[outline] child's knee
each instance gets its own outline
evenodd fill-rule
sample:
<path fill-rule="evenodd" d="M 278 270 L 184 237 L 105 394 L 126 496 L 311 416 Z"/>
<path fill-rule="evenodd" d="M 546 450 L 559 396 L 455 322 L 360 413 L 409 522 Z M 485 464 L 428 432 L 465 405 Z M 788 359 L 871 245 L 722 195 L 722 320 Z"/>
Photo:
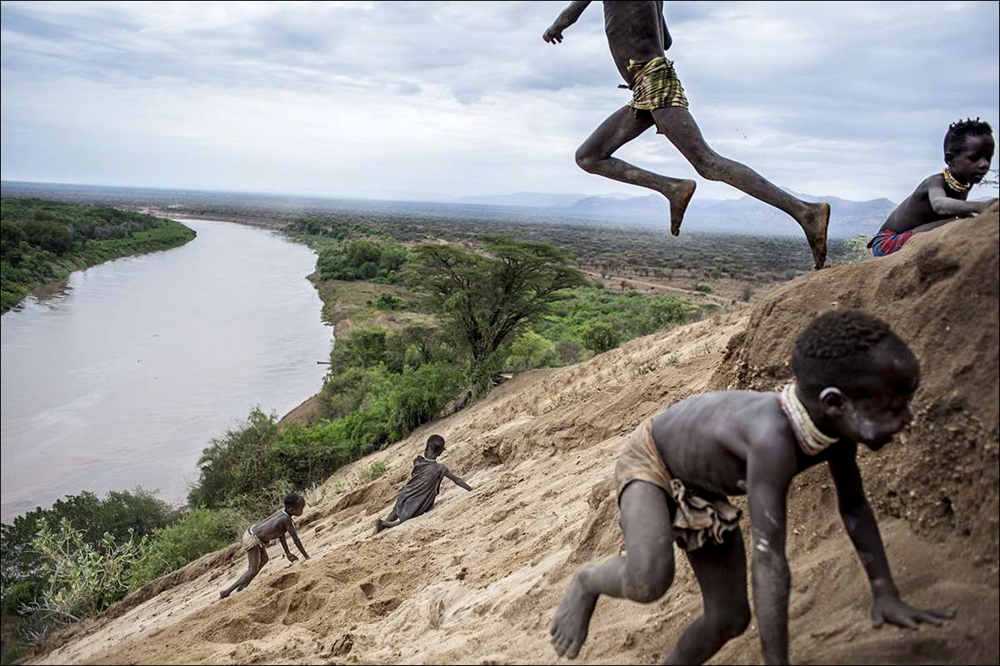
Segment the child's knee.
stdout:
<path fill-rule="evenodd" d="M 576 164 L 582 169 L 590 173 L 594 172 L 599 159 L 582 146 L 576 151 L 575 158 Z"/>
<path fill-rule="evenodd" d="M 721 639 L 727 641 L 735 638 L 743 634 L 749 626 L 751 619 L 751 613 L 748 605 L 741 608 L 729 609 L 724 615 L 713 617 L 713 624 L 718 632 Z"/>
<path fill-rule="evenodd" d="M 723 161 L 716 155 L 706 153 L 699 155 L 692 159 L 692 163 L 699 175 L 707 180 L 714 181 L 720 181 L 723 177 Z"/>
<path fill-rule="evenodd" d="M 674 575 L 674 566 L 673 557 L 668 558 L 661 558 L 641 564 L 634 564 L 630 562 L 626 571 L 625 592 L 628 599 L 641 603 L 650 603 L 659 599 L 666 593 L 673 581 Z"/>

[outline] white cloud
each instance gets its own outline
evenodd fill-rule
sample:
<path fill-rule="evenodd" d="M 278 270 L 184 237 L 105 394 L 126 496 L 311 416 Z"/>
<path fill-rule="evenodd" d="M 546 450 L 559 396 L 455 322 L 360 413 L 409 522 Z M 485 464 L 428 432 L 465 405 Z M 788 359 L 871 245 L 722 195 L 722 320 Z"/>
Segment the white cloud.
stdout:
<path fill-rule="evenodd" d="M 3 179 L 309 193 L 335 196 L 436 198 L 521 191 L 644 193 L 580 171 L 573 163 L 575 148 L 609 114 L 628 100 L 607 50 L 600 4 L 594 2 L 558 47 L 545 44 L 539 36 L 567 3 L 538 2 L 142 3 L 76 2 L 3 2 L 0 29 L 2 80 L 0 164 Z M 670 50 L 706 138 L 717 151 L 747 164 L 780 185 L 799 191 L 853 198 L 902 198 L 941 163 L 940 141 L 949 122 L 971 115 L 998 123 L 998 3 L 859 2 L 855 3 L 720 2 L 664 4 L 675 46 Z M 650 131 L 617 155 L 674 176 L 695 173 L 663 138 Z M 733 197 L 739 193 L 721 184 L 701 183 L 700 196 Z"/>

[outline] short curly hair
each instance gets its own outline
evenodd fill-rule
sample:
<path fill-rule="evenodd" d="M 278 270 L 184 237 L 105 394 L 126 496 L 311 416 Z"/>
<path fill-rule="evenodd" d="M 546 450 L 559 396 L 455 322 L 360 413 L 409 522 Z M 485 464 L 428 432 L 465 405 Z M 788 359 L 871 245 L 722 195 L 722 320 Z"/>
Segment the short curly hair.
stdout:
<path fill-rule="evenodd" d="M 827 386 L 835 386 L 850 393 L 864 377 L 878 370 L 880 359 L 887 357 L 914 364 L 919 372 L 919 365 L 911 350 L 886 322 L 859 309 L 842 308 L 824 313 L 814 318 L 797 337 L 792 356 L 792 366 L 798 383 L 808 393 L 817 393 Z"/>
<path fill-rule="evenodd" d="M 943 147 L 945 154 L 954 154 L 962 150 L 965 144 L 967 138 L 971 136 L 992 135 L 993 129 L 990 123 L 977 117 L 975 120 L 969 118 L 952 123 L 949 127 L 944 138 Z"/>
<path fill-rule="evenodd" d="M 287 510 L 290 510 L 298 506 L 304 506 L 306 502 L 305 498 L 303 496 L 296 493 L 288 493 L 284 499 L 284 505 Z"/>
<path fill-rule="evenodd" d="M 425 448 L 425 453 L 435 456 L 439 455 L 445 448 L 445 441 L 443 437 L 437 434 L 433 434 L 428 437 Z"/>

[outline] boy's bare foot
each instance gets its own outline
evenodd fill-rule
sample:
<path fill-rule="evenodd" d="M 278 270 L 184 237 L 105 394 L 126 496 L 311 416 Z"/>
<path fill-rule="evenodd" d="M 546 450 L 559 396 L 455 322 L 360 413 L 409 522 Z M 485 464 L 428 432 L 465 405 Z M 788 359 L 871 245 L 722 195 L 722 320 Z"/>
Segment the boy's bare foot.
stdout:
<path fill-rule="evenodd" d="M 797 219 L 804 231 L 814 258 L 814 269 L 822 269 L 825 263 L 827 251 L 827 235 L 830 213 L 830 206 L 826 203 L 818 203 L 816 204 L 807 204 L 808 212 L 802 217 Z"/>
<path fill-rule="evenodd" d="M 669 192 L 663 192 L 670 202 L 671 218 L 671 234 L 678 237 L 684 215 L 696 188 L 696 182 L 692 180 L 681 180 L 678 185 L 672 186 Z"/>
<path fill-rule="evenodd" d="M 385 527 L 383 522 L 380 518 L 376 518 L 375 525 L 374 534 L 380 533 Z"/>
<path fill-rule="evenodd" d="M 220 599 L 224 599 L 230 596 L 230 592 L 227 590 L 225 590 L 220 592 Z"/>
<path fill-rule="evenodd" d="M 551 641 L 557 655 L 573 659 L 578 655 L 588 635 L 589 623 L 597 602 L 598 596 L 587 592 L 580 579 L 586 568 L 576 575 L 558 607 L 550 629 Z"/>

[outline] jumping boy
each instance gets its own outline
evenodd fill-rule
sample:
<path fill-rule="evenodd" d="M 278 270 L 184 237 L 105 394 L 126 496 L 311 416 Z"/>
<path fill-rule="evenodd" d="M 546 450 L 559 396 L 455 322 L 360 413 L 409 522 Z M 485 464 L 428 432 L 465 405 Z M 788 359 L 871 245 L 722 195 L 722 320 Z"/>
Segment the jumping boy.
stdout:
<path fill-rule="evenodd" d="M 233 591 L 242 591 L 253 580 L 268 561 L 266 543 L 276 538 L 279 539 L 287 559 L 292 563 L 298 559 L 290 552 L 285 537 L 285 532 L 289 534 L 305 560 L 310 559 L 300 541 L 295 528 L 293 517 L 301 516 L 306 504 L 305 498 L 292 492 L 284 498 L 284 507 L 259 523 L 248 528 L 241 541 L 242 550 L 248 554 L 248 569 L 228 588 L 220 592 L 220 598 L 226 599 Z"/>
<path fill-rule="evenodd" d="M 627 554 L 580 568 L 557 609 L 550 631 L 556 654 L 574 659 L 584 643 L 595 604 L 601 594 L 647 603 L 660 599 L 672 583 L 675 569 L 672 540 L 685 550 L 703 595 L 703 614 L 685 630 L 663 664 L 701 664 L 748 627 L 751 615 L 746 593 L 746 554 L 738 522 L 740 513 L 725 496 L 747 494 L 750 514 L 753 554 L 753 591 L 765 663 L 787 663 L 790 574 L 785 552 L 787 492 L 794 475 L 825 461 L 837 490 L 841 517 L 872 586 L 874 623 L 911 627 L 924 622 L 936 625 L 953 613 L 919 610 L 902 601 L 893 581 L 874 514 L 866 498 L 856 460 L 857 442 L 876 452 L 912 419 L 909 404 L 920 381 L 919 363 L 907 345 L 882 321 L 857 310 L 838 310 L 816 317 L 797 338 L 792 357 L 795 381 L 778 394 L 743 391 L 706 393 L 681 400 L 648 419 L 627 440 L 614 473 Z"/>
<path fill-rule="evenodd" d="M 967 198 L 971 187 L 980 182 L 988 172 L 995 148 L 991 124 L 976 118 L 951 123 L 946 133 L 943 144 L 946 167 L 941 172 L 928 177 L 892 212 L 868 245 L 876 258 L 897 252 L 913 234 L 932 230 L 956 219 L 980 213 L 994 201 L 968 202 Z"/>
<path fill-rule="evenodd" d="M 394 507 L 386 520 L 376 519 L 375 526 L 375 533 L 396 526 L 405 521 L 425 513 L 433 507 L 443 478 L 447 478 L 469 492 L 473 489 L 465 481 L 451 472 L 448 467 L 436 460 L 445 451 L 445 440 L 440 435 L 434 434 L 429 437 L 426 443 L 424 455 L 416 457 L 413 462 L 413 468 L 410 479 L 400 492 Z"/>
<path fill-rule="evenodd" d="M 804 230 L 817 270 L 825 265 L 829 204 L 801 201 L 777 187 L 746 166 L 718 155 L 706 143 L 698 126 L 688 110 L 688 101 L 671 61 L 664 57 L 673 42 L 663 17 L 661 1 L 617 1 L 604 1 L 605 28 L 612 56 L 619 71 L 633 94 L 632 101 L 607 118 L 577 150 L 576 162 L 585 171 L 659 192 L 670 201 L 671 233 L 678 236 L 685 211 L 696 188 L 696 181 L 666 177 L 641 169 L 612 156 L 619 148 L 636 138 L 653 125 L 670 141 L 705 179 L 724 182 L 790 215 Z M 575 23 L 590 1 L 577 1 L 570 4 L 543 34 L 543 39 L 550 44 L 562 43 L 563 31 Z"/>

